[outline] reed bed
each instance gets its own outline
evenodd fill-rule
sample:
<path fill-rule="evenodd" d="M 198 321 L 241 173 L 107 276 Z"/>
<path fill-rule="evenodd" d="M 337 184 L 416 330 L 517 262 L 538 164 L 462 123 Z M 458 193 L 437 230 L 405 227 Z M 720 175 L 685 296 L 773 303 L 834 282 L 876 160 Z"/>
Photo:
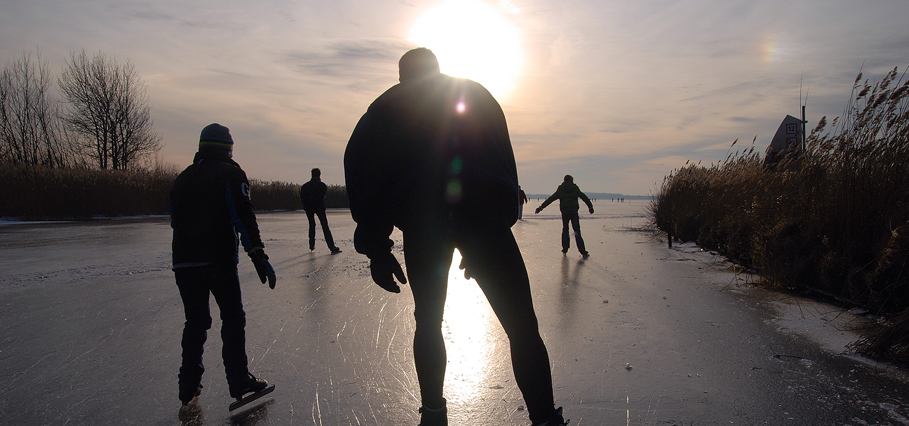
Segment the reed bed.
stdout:
<path fill-rule="evenodd" d="M 155 170 L 117 171 L 82 168 L 50 168 L 42 166 L 26 166 L 5 164 L 0 169 L 0 197 L 3 201 L 0 207 L 0 217 L 11 219 L 34 220 L 64 219 L 167 214 L 167 197 L 176 172 L 161 169 Z"/>
<path fill-rule="evenodd" d="M 296 210 L 302 209 L 302 204 L 299 195 L 301 185 L 293 183 L 274 181 L 269 182 L 255 179 L 250 179 L 250 186 L 251 198 L 256 209 L 265 211 Z M 328 185 L 325 201 L 327 208 L 345 208 L 349 207 L 345 185 Z"/>
<path fill-rule="evenodd" d="M 168 198 L 172 184 L 179 172 L 175 167 L 125 171 L 103 170 L 87 168 L 54 168 L 30 165 L 0 164 L 0 217 L 5 219 L 28 220 L 76 220 L 103 217 L 162 215 L 168 214 Z M 257 211 L 295 210 L 303 208 L 298 194 L 300 185 L 292 183 L 251 179 L 251 198 Z M 346 187 L 330 184 L 326 198 L 326 206 L 334 208 L 347 207 Z"/>
<path fill-rule="evenodd" d="M 909 362 L 909 139 L 909 82 L 895 69 L 873 84 L 857 76 L 842 118 L 828 124 L 824 117 L 806 140 L 805 149 L 792 152 L 778 164 L 765 165 L 754 147 L 730 155 L 723 161 L 710 166 L 688 165 L 673 171 L 664 180 L 651 207 L 655 227 L 679 240 L 696 242 L 758 272 L 770 286 L 827 297 L 849 306 L 862 307 L 890 319 L 881 330 L 853 344 L 857 351 L 875 356 Z"/>

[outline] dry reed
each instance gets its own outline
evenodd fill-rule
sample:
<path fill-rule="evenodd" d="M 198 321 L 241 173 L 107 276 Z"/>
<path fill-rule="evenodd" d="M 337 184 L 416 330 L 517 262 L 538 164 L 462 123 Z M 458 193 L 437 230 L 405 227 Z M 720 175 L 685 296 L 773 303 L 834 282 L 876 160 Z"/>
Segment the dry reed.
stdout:
<path fill-rule="evenodd" d="M 845 304 L 864 307 L 883 316 L 909 311 L 909 139 L 909 82 L 894 69 L 873 85 L 857 77 L 842 119 L 832 121 L 829 131 L 824 117 L 807 140 L 805 152 L 797 152 L 772 167 L 765 167 L 754 148 L 735 154 L 712 166 L 689 165 L 673 171 L 665 178 L 651 207 L 655 226 L 681 240 L 697 242 L 702 247 L 714 250 L 759 272 L 768 284 L 805 293 L 811 292 L 833 298 Z M 898 359 L 909 360 L 909 328 L 904 320 L 893 325 L 903 324 L 885 350 L 873 345 L 856 345 L 857 349 Z"/>
<path fill-rule="evenodd" d="M 103 217 L 162 215 L 168 214 L 168 196 L 174 180 L 179 172 L 176 168 L 161 168 L 146 170 L 117 171 L 86 168 L 53 168 L 42 166 L 8 164 L 0 164 L 0 218 L 21 220 L 84 219 Z M 250 185 L 253 203 L 257 211 L 296 210 L 302 208 L 299 196 L 299 185 L 285 182 L 273 182 L 251 179 Z M 346 189 L 342 186 L 330 185 L 326 198 L 327 207 L 341 208 L 347 207 Z"/>

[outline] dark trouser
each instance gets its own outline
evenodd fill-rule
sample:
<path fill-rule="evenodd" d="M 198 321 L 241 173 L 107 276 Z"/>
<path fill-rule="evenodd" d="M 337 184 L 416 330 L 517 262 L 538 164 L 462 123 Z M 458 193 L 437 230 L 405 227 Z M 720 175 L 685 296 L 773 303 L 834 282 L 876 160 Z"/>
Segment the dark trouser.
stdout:
<path fill-rule="evenodd" d="M 445 230 L 444 226 L 424 226 L 404 231 L 404 250 L 408 276 L 415 303 L 416 329 L 414 339 L 414 358 L 424 406 L 438 409 L 443 403 L 442 391 L 447 361 L 441 326 L 447 290 L 448 273 L 455 247 L 461 252 L 468 274 L 477 281 L 509 338 L 512 364 L 517 384 L 523 395 L 531 421 L 535 424 L 547 421 L 554 413 L 551 372 L 547 350 L 540 335 L 532 301 L 529 279 L 521 253 L 510 229 L 503 228 L 482 232 L 475 230 Z"/>
<path fill-rule="evenodd" d="M 567 252 L 570 247 L 569 222 L 570 222 L 574 232 L 578 250 L 582 254 L 586 253 L 584 241 L 581 234 L 578 209 L 566 209 L 562 211 L 562 220 L 563 226 L 561 240 L 563 252 Z"/>
<path fill-rule="evenodd" d="M 213 295 L 218 305 L 222 322 L 221 335 L 223 345 L 222 356 L 228 383 L 239 383 L 246 379 L 248 374 L 248 362 L 245 350 L 245 331 L 246 319 L 242 304 L 240 287 L 236 265 L 208 266 L 178 268 L 174 270 L 176 280 L 183 302 L 186 320 L 182 338 L 182 365 L 179 371 L 178 379 L 180 388 L 195 389 L 200 382 L 204 369 L 202 361 L 203 349 L 212 321 L 210 314 L 209 293 Z"/>
<path fill-rule="evenodd" d="M 308 228 L 309 244 L 310 250 L 315 249 L 315 236 L 316 230 L 315 225 L 315 220 L 314 216 L 318 214 L 319 221 L 327 244 L 330 250 L 336 249 L 328 223 L 325 210 L 320 210 L 318 211 L 305 211 L 308 219 L 309 229 Z"/>

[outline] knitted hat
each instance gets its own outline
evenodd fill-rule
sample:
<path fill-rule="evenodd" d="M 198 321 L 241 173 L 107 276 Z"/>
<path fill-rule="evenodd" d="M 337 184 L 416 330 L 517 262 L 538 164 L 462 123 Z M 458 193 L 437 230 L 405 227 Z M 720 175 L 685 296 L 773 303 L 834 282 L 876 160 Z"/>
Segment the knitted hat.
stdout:
<path fill-rule="evenodd" d="M 216 123 L 214 123 L 205 127 L 201 133 L 199 145 L 199 150 L 208 149 L 214 149 L 232 153 L 233 141 L 228 128 Z"/>

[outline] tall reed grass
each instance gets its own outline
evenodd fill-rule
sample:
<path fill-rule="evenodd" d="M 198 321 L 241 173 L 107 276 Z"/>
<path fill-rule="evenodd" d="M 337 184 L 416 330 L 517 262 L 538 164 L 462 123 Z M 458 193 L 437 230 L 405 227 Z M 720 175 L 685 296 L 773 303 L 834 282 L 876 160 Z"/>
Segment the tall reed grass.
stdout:
<path fill-rule="evenodd" d="M 250 179 L 250 188 L 251 198 L 256 209 L 266 211 L 289 210 L 302 210 L 302 203 L 299 196 L 299 192 L 301 185 L 293 183 L 274 181 L 269 182 L 256 179 Z M 325 202 L 327 208 L 345 208 L 349 207 L 347 198 L 346 187 L 341 185 L 328 185 Z"/>
<path fill-rule="evenodd" d="M 0 169 L 0 217 L 35 220 L 60 219 L 81 219 L 102 216 L 106 217 L 167 214 L 167 199 L 172 182 L 176 176 L 175 172 L 162 169 L 153 170 L 119 171 L 82 168 L 54 168 L 5 164 Z"/>
<path fill-rule="evenodd" d="M 162 215 L 168 214 L 168 199 L 171 187 L 179 171 L 176 167 L 162 167 L 146 170 L 119 171 L 84 168 L 53 168 L 42 166 L 7 164 L 0 164 L 0 217 L 8 219 L 31 220 L 72 219 L 85 219 L 99 217 Z M 257 211 L 297 210 L 302 208 L 299 193 L 300 184 L 250 179 L 251 198 Z M 326 206 L 336 208 L 347 207 L 346 187 L 331 184 L 326 197 Z"/>
<path fill-rule="evenodd" d="M 768 284 L 797 291 L 819 294 L 890 317 L 904 311 L 901 337 L 892 339 L 897 320 L 890 325 L 891 342 L 881 347 L 881 338 L 859 341 L 855 348 L 871 355 L 909 361 L 909 139 L 909 82 L 894 69 L 872 85 L 859 74 L 843 116 L 829 124 L 824 117 L 807 140 L 805 150 L 793 152 L 781 162 L 766 168 L 754 147 L 729 156 L 722 162 L 711 166 L 689 165 L 673 171 L 664 180 L 651 207 L 655 226 L 680 240 L 693 241 L 758 271 Z"/>

